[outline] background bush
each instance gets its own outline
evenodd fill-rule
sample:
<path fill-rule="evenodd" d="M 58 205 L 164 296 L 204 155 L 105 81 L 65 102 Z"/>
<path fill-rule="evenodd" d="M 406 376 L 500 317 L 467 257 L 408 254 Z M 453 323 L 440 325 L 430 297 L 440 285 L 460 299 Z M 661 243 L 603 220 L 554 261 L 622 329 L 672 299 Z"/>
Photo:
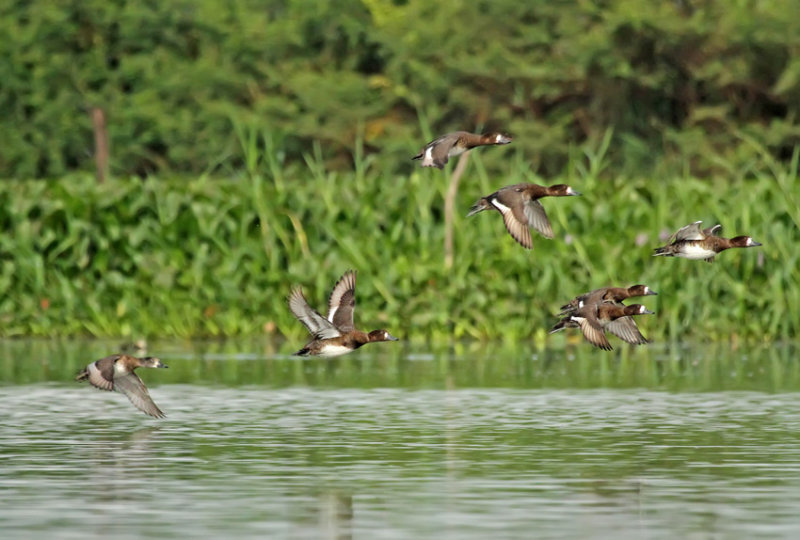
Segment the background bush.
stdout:
<path fill-rule="evenodd" d="M 574 295 L 602 285 L 646 283 L 661 294 L 645 301 L 659 313 L 641 322 L 651 339 L 794 338 L 800 328 L 798 261 L 798 106 L 800 95 L 800 22 L 796 2 L 660 1 L 555 2 L 379 0 L 192 1 L 144 2 L 86 0 L 81 2 L 8 1 L 0 7 L 0 177 L 17 180 L 0 183 L 0 335 L 70 334 L 176 336 L 278 333 L 301 341 L 305 332 L 286 310 L 284 297 L 293 285 L 303 284 L 313 305 L 323 307 L 334 280 L 347 268 L 359 269 L 359 325 L 386 327 L 407 339 L 544 339 L 557 307 Z M 473 153 L 457 201 L 454 267 L 443 264 L 443 202 L 450 171 L 422 170 L 408 158 L 430 137 L 452 129 L 502 129 L 516 136 L 512 146 Z M 463 215 L 477 197 L 519 181 L 572 184 L 584 197 L 545 201 L 557 239 L 536 238 L 532 253 L 508 239 L 498 215 L 485 213 L 466 220 Z M 764 247 L 724 253 L 715 264 L 651 258 L 651 250 L 675 229 L 698 219 L 723 225 L 725 235 L 752 234 Z M 98 105 L 108 112 L 112 178 L 101 186 L 91 178 L 93 137 L 88 110 Z"/>
<path fill-rule="evenodd" d="M 800 134 L 800 19 L 790 15 L 800 8 L 796 0 L 761 2 L 717 0 L 604 1 L 564 2 L 501 0 L 434 2 L 423 0 L 253 1 L 173 0 L 166 2 L 90 0 L 62 2 L 8 0 L 0 8 L 0 177 L 55 177 L 74 170 L 91 170 L 92 136 L 87 107 L 100 106 L 108 112 L 113 172 L 124 176 L 170 171 L 195 174 L 239 169 L 245 158 L 236 140 L 233 124 L 275 134 L 288 161 L 301 160 L 317 141 L 330 168 L 350 169 L 355 141 L 362 134 L 366 153 L 377 153 L 397 171 L 410 171 L 409 157 L 432 134 L 455 129 L 501 128 L 513 133 L 532 169 L 547 176 L 562 172 L 576 143 L 599 140 L 609 126 L 617 134 L 608 156 L 617 169 L 637 172 L 663 168 L 677 176 L 687 169 L 698 175 L 748 168 L 759 162 L 739 135 L 753 137 L 779 159 L 788 160 Z"/>
<path fill-rule="evenodd" d="M 117 180 L 98 185 L 90 175 L 73 176 L 57 181 L 0 182 L 0 220 L 7 234 L 0 237 L 0 331 L 3 335 L 212 336 L 243 334 L 278 334 L 292 338 L 290 348 L 305 339 L 305 329 L 290 315 L 284 300 L 292 286 L 302 285 L 311 304 L 323 311 L 333 283 L 348 267 L 359 270 L 357 324 L 363 328 L 385 327 L 405 340 L 498 339 L 543 341 L 559 305 L 580 293 L 603 285 L 645 283 L 660 293 L 643 301 L 658 314 L 641 318 L 642 333 L 654 340 L 794 339 L 800 329 L 800 259 L 798 225 L 797 156 L 787 167 L 769 160 L 758 167 L 773 169 L 773 175 L 702 179 L 689 175 L 656 181 L 642 177 L 603 178 L 603 147 L 573 161 L 561 180 L 584 193 L 582 197 L 544 199 L 556 235 L 553 241 L 535 235 L 533 251 L 524 250 L 509 237 L 495 211 L 464 217 L 474 200 L 513 180 L 548 182 L 530 172 L 514 146 L 472 153 L 457 202 L 454 267 L 444 265 L 442 206 L 449 179 L 441 171 L 417 168 L 410 175 L 389 174 L 382 161 L 354 149 L 355 172 L 328 171 L 320 159 L 310 158 L 307 166 L 277 166 L 273 156 L 282 152 L 254 135 L 250 173 L 234 180 L 160 178 Z M 752 234 L 764 247 L 726 251 L 713 263 L 652 257 L 652 251 L 675 229 L 698 219 L 723 225 L 723 235 Z M 490 177 L 481 157 L 493 153 L 509 152 L 509 177 Z"/>

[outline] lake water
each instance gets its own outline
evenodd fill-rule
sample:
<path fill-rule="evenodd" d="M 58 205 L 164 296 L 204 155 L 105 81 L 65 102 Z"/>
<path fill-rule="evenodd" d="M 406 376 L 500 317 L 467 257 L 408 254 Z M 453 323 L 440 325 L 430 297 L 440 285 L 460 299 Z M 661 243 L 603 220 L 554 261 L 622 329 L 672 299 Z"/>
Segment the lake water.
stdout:
<path fill-rule="evenodd" d="M 292 347 L 249 342 L 150 344 L 170 370 L 138 370 L 167 419 L 155 420 L 137 411 L 121 394 L 102 392 L 71 380 L 81 366 L 114 350 L 115 344 L 99 342 L 0 342 L 0 532 L 1 538 L 196 538 L 200 537 L 339 538 L 494 538 L 800 538 L 800 365 L 797 345 L 761 347 L 646 347 L 605 353 L 580 344 L 563 350 L 455 346 L 435 351 L 385 343 L 333 360 L 297 359 L 284 356 Z"/>

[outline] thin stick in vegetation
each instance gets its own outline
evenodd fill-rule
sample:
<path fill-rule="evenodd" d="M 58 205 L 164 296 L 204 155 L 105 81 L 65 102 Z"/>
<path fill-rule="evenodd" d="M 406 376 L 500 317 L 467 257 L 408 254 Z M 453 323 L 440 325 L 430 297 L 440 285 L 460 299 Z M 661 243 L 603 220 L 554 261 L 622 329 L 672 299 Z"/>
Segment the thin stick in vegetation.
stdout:
<path fill-rule="evenodd" d="M 469 150 L 461 155 L 452 175 L 449 184 L 445 199 L 445 237 L 444 241 L 445 261 L 444 259 L 446 269 L 452 268 L 454 259 L 453 248 L 453 218 L 455 210 L 455 202 L 458 190 L 460 179 L 464 172 L 468 161 Z"/>
<path fill-rule="evenodd" d="M 96 177 L 98 183 L 104 183 L 108 173 L 109 155 L 109 150 L 108 135 L 105 114 L 102 108 L 98 107 L 91 107 L 90 112 L 94 132 L 95 146 Z"/>

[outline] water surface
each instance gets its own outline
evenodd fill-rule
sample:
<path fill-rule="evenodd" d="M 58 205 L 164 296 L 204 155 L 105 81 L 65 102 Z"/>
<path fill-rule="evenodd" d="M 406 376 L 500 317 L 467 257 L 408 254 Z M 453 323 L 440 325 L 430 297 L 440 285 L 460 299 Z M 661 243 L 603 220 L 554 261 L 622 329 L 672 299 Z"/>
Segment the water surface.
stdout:
<path fill-rule="evenodd" d="M 133 408 L 121 394 L 101 392 L 70 380 L 83 363 L 108 353 L 109 343 L 4 342 L 2 348 L 0 399 L 0 526 L 4 538 L 183 537 L 364 538 L 796 538 L 800 532 L 800 381 L 794 345 L 749 349 L 685 347 L 627 349 L 609 354 L 582 347 L 554 350 L 453 347 L 438 351 L 383 347 L 332 360 L 301 360 L 283 356 L 267 345 L 247 342 L 158 344 L 152 351 L 170 365 L 170 370 L 139 370 L 167 419 L 153 420 Z"/>

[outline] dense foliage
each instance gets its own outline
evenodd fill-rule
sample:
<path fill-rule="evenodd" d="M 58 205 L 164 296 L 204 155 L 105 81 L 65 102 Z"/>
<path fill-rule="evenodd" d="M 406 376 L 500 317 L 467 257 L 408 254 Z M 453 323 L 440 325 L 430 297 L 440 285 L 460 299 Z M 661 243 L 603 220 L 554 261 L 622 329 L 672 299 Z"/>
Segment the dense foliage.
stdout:
<path fill-rule="evenodd" d="M 575 143 L 600 139 L 608 126 L 618 134 L 608 158 L 634 175 L 660 167 L 673 176 L 686 169 L 698 175 L 752 166 L 754 156 L 744 138 L 754 138 L 780 159 L 788 159 L 800 138 L 800 19 L 796 0 L 760 2 L 719 0 L 598 1 L 564 2 L 504 0 L 452 1 L 339 0 L 330 3 L 313 0 L 173 0 L 165 2 L 91 0 L 63 2 L 9 0 L 0 7 L 0 177 L 55 177 L 74 170 L 91 170 L 92 134 L 87 109 L 97 105 L 108 111 L 113 173 L 122 176 L 172 172 L 193 173 L 237 170 L 246 158 L 236 141 L 233 124 L 273 133 L 290 161 L 299 159 L 317 143 L 329 166 L 341 170 L 351 167 L 353 142 L 362 134 L 368 153 L 379 153 L 395 172 L 409 172 L 408 158 L 431 134 L 454 129 L 502 128 L 513 133 L 526 160 L 542 175 L 560 174 Z"/>
<path fill-rule="evenodd" d="M 0 237 L 0 331 L 1 335 L 60 334 L 183 336 L 276 333 L 301 342 L 306 330 L 289 313 L 284 300 L 292 285 L 302 285 L 312 305 L 323 310 L 334 281 L 348 268 L 359 269 L 357 324 L 362 328 L 385 327 L 407 340 L 465 338 L 543 340 L 559 305 L 576 294 L 602 285 L 645 283 L 660 293 L 643 301 L 658 314 L 641 318 L 642 333 L 653 339 L 793 338 L 800 329 L 800 250 L 797 155 L 786 168 L 763 151 L 760 167 L 773 173 L 701 179 L 688 175 L 680 178 L 604 177 L 603 146 L 572 162 L 564 176 L 552 181 L 570 184 L 584 196 L 544 200 L 556 237 L 551 241 L 535 235 L 533 251 L 524 250 L 509 237 L 498 214 L 489 211 L 467 219 L 463 215 L 476 198 L 512 182 L 523 180 L 551 183 L 531 174 L 518 147 L 472 152 L 457 203 L 454 267 L 444 266 L 442 205 L 448 177 L 442 171 L 418 168 L 408 175 L 391 175 L 379 161 L 355 148 L 355 172 L 342 173 L 326 169 L 321 158 L 309 158 L 308 166 L 281 166 L 274 156 L 284 153 L 268 140 L 246 136 L 248 173 L 234 180 L 160 178 L 115 180 L 99 186 L 89 174 L 55 180 L 0 183 L 0 221 L 6 234 Z M 724 252 L 715 263 L 651 257 L 652 251 L 672 230 L 698 219 L 723 225 L 724 235 L 751 234 L 763 247 Z M 494 153 L 509 157 L 511 175 L 490 178 L 482 157 Z"/>
<path fill-rule="evenodd" d="M 360 270 L 358 323 L 363 327 L 385 326 L 405 338 L 544 338 L 554 310 L 573 295 L 600 285 L 646 283 L 662 294 L 646 301 L 659 314 L 640 323 L 649 338 L 710 337 L 789 338 L 800 330 L 798 250 L 798 108 L 800 101 L 800 27 L 795 2 L 662 1 L 646 3 L 623 0 L 577 2 L 344 0 L 326 3 L 307 0 L 214 2 L 210 0 L 39 2 L 5 2 L 0 14 L 0 177 L 32 179 L 0 183 L 0 334 L 185 335 L 282 334 L 301 340 L 305 330 L 287 312 L 283 298 L 292 285 L 302 284 L 313 304 L 322 308 L 334 280 L 349 267 Z M 443 200 L 450 173 L 419 169 L 409 159 L 427 139 L 448 129 L 502 129 L 516 136 L 511 147 L 474 152 L 458 193 L 454 267 L 443 264 Z M 545 201 L 557 239 L 536 238 L 534 252 L 526 252 L 508 238 L 497 215 L 462 216 L 474 199 L 504 185 L 524 181 L 573 184 L 585 197 Z M 713 266 L 692 261 L 652 259 L 650 252 L 668 233 L 696 219 L 723 224 L 725 235 L 752 234 L 764 247 L 724 253 Z M 107 111 L 111 144 L 111 181 L 100 186 L 91 178 L 93 135 L 88 111 L 95 106 Z"/>

